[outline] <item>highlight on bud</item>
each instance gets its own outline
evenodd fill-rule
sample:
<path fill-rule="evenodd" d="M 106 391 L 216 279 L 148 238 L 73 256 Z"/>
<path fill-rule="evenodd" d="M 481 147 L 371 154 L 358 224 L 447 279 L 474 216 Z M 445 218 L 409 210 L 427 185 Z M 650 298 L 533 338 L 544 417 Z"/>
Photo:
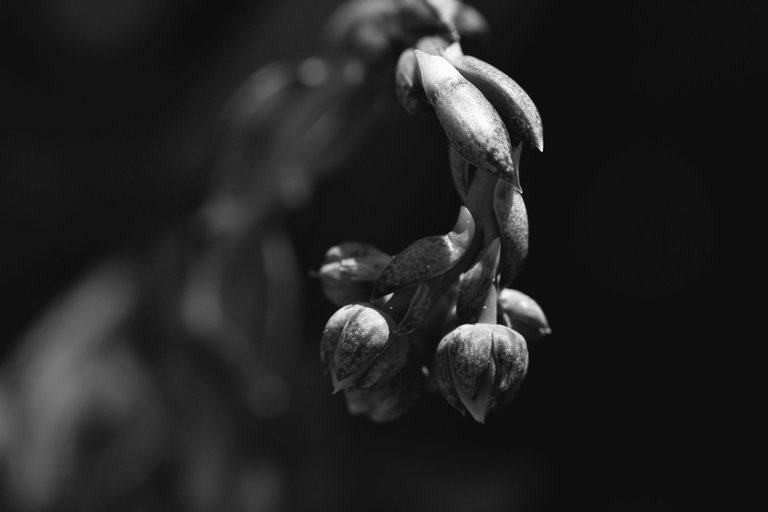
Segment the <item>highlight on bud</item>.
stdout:
<path fill-rule="evenodd" d="M 320 278 L 324 295 L 334 304 L 340 306 L 351 303 L 364 301 L 369 298 L 373 287 L 373 282 L 377 280 L 392 257 L 372 245 L 358 242 L 344 242 L 329 249 L 326 253 L 324 263 L 315 275 Z"/>
<path fill-rule="evenodd" d="M 342 307 L 333 314 L 327 322 L 322 334 L 320 346 L 321 350 L 321 362 L 325 373 L 332 371 L 334 362 L 334 357 L 337 345 L 343 329 L 349 319 L 357 312 L 366 306 L 362 304 L 350 304 Z"/>
<path fill-rule="evenodd" d="M 501 254 L 499 266 L 501 286 L 507 286 L 514 281 L 528 254 L 529 240 L 529 227 L 527 211 L 522 195 L 511 185 L 500 180 L 496 185 L 494 192 L 494 208 L 498 224 L 501 241 Z"/>
<path fill-rule="evenodd" d="M 475 232 L 475 225 L 471 214 L 467 208 L 462 205 L 459 212 L 458 218 L 452 230 L 444 235 L 423 238 L 411 244 L 393 258 L 383 271 L 374 288 L 373 296 L 378 297 L 436 277 L 444 273 L 455 265 L 461 259 L 468 249 Z"/>
<path fill-rule="evenodd" d="M 510 77 L 500 70 L 476 57 L 449 52 L 446 56 L 462 76 L 478 88 L 498 112 L 506 127 L 511 137 L 525 142 L 543 151 L 543 127 L 540 115 L 530 96 Z"/>
<path fill-rule="evenodd" d="M 435 360 L 435 370 L 438 386 L 448 402 L 462 413 L 467 412 L 478 422 L 483 423 L 489 413 L 508 403 L 522 383 L 528 369 L 528 352 L 525 340 L 519 333 L 505 326 L 496 324 L 463 324 L 444 336 L 437 348 Z"/>
<path fill-rule="evenodd" d="M 417 49 L 415 52 L 422 82 L 427 98 L 433 107 L 447 137 L 458 153 L 470 163 L 495 175 L 501 179 L 514 184 L 518 183 L 517 172 L 512 157 L 512 147 L 507 129 L 496 110 L 477 87 L 464 78 L 450 62 L 441 56 L 431 55 Z"/>
<path fill-rule="evenodd" d="M 509 288 L 505 288 L 500 291 L 498 298 L 499 304 L 499 309 L 505 313 L 509 319 L 511 328 L 521 333 L 528 342 L 534 341 L 551 333 L 551 329 L 547 319 L 542 309 L 536 301 L 529 296 L 518 290 Z"/>

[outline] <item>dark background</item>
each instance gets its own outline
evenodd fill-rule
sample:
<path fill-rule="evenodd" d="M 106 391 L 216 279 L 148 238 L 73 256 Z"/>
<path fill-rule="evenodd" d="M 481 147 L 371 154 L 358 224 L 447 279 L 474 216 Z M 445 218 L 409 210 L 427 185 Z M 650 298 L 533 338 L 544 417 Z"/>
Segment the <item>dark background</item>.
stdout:
<path fill-rule="evenodd" d="M 531 253 L 516 286 L 540 301 L 550 320 L 554 334 L 531 347 L 531 369 L 524 388 L 512 406 L 480 426 L 458 416 L 439 399 L 428 400 L 401 421 L 383 428 L 346 415 L 340 397 L 321 397 L 310 415 L 334 414 L 332 440 L 321 430 L 310 436 L 296 425 L 277 439 L 295 476 L 287 491 L 305 495 L 302 509 L 445 510 L 558 510 L 579 505 L 608 510 L 660 510 L 733 496 L 723 486 L 729 471 L 722 461 L 733 449 L 719 442 L 733 407 L 723 385 L 729 326 L 720 304 L 728 276 L 726 256 L 733 235 L 721 209 L 736 186 L 729 173 L 752 165 L 743 149 L 759 142 L 750 122 L 759 64 L 752 52 L 761 18 L 733 4 L 676 1 L 574 2 L 523 1 L 474 3 L 490 20 L 493 40 L 477 54 L 513 76 L 535 100 L 545 124 L 545 153 L 523 152 L 522 181 L 531 224 Z M 217 117 L 230 93 L 254 70 L 273 59 L 310 54 L 321 24 L 337 2 L 168 0 L 121 3 L 91 0 L 37 1 L 0 4 L 0 289 L 5 298 L 0 353 L 10 354 L 18 337 L 50 299 L 105 255 L 142 241 L 193 210 L 205 193 L 208 151 Z M 343 239 L 368 240 L 394 253 L 418 237 L 446 231 L 459 204 L 445 170 L 444 141 L 433 120 L 408 120 L 403 114 L 402 129 L 382 133 L 380 143 L 357 167 L 326 178 L 307 205 L 284 216 L 303 272 L 317 267 L 326 248 Z M 314 280 L 303 279 L 303 353 L 313 359 L 319 331 L 334 308 L 323 299 Z"/>

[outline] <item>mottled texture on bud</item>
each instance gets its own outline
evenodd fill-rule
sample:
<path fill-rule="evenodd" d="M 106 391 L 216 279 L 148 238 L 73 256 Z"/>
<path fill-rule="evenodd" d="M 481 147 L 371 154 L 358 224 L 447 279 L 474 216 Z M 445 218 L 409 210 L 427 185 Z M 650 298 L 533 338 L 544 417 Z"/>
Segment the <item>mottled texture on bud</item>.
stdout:
<path fill-rule="evenodd" d="M 389 380 L 403 368 L 407 359 L 410 347 L 410 342 L 408 338 L 397 336 L 392 336 L 389 343 L 373 361 L 370 365 L 351 385 L 361 389 L 367 389 Z"/>
<path fill-rule="evenodd" d="M 321 280 L 323 293 L 331 302 L 339 306 L 355 302 L 365 301 L 369 298 L 373 288 L 373 282 L 378 279 L 386 265 L 391 261 L 392 257 L 371 245 L 355 242 L 344 242 L 328 250 L 325 257 L 325 262 L 321 267 L 317 274 Z"/>
<path fill-rule="evenodd" d="M 368 306 L 364 306 L 354 312 L 345 324 L 338 341 L 334 356 L 332 377 L 337 390 L 352 384 L 354 379 L 367 369 L 386 346 L 393 326 L 391 318 L 375 308 Z"/>
<path fill-rule="evenodd" d="M 474 235 L 475 228 L 474 221 L 467 208 L 461 207 L 457 221 L 452 231 L 443 236 L 434 236 L 423 238 L 406 247 L 403 251 L 396 255 L 382 273 L 374 288 L 374 296 L 378 297 L 387 293 L 400 290 L 414 284 L 439 276 L 454 266 L 466 252 Z"/>
<path fill-rule="evenodd" d="M 472 56 L 449 54 L 448 59 L 464 77 L 479 89 L 498 112 L 506 127 L 510 136 L 516 139 L 521 140 L 543 151 L 543 127 L 539 113 L 535 105 L 527 93 L 510 77 L 490 64 Z"/>
<path fill-rule="evenodd" d="M 474 165 L 487 171 L 510 183 L 517 184 L 518 180 L 511 152 L 512 148 L 509 136 L 503 122 L 494 108 L 478 89 L 468 81 L 444 57 L 431 55 L 415 50 L 424 90 L 450 142 L 461 156 Z"/>
<path fill-rule="evenodd" d="M 463 409 L 470 413 L 476 421 L 483 423 L 488 413 L 507 402 L 519 387 L 526 374 L 528 365 L 528 354 L 526 342 L 520 334 L 505 326 L 494 324 L 464 324 L 453 330 L 442 339 L 436 352 L 435 369 L 438 385 L 446 399 L 450 404 L 457 408 L 457 399 Z"/>
<path fill-rule="evenodd" d="M 501 286 L 507 286 L 513 282 L 525 260 L 528 253 L 529 241 L 529 228 L 527 212 L 523 197 L 514 187 L 504 181 L 498 181 L 494 193 L 494 208 L 498 224 L 501 241 L 501 256 L 499 266 Z"/>
<path fill-rule="evenodd" d="M 472 323 L 477 320 L 484 305 L 489 288 L 494 285 L 500 258 L 500 243 L 497 237 L 489 245 L 477 261 L 460 277 L 456 308 L 456 313 L 459 318 Z"/>
<path fill-rule="evenodd" d="M 327 322 L 322 334 L 321 343 L 321 361 L 326 373 L 331 370 L 337 345 L 343 329 L 349 319 L 354 314 L 366 306 L 359 304 L 350 304 L 342 307 L 333 314 Z"/>
<path fill-rule="evenodd" d="M 522 334 L 529 343 L 551 333 L 550 327 L 546 317 L 542 309 L 536 301 L 527 295 L 515 289 L 506 288 L 501 290 L 498 298 L 500 309 L 506 314 L 512 328 Z"/>

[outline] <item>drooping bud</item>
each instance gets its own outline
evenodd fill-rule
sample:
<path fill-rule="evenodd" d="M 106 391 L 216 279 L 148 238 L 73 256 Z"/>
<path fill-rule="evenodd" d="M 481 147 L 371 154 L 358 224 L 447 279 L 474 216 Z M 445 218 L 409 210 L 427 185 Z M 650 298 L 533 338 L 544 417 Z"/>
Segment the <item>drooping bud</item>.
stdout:
<path fill-rule="evenodd" d="M 526 258 L 529 245 L 529 228 L 527 212 L 523 197 L 512 185 L 499 180 L 494 191 L 494 208 L 498 224 L 501 241 L 501 255 L 499 269 L 501 277 L 500 282 L 501 286 L 507 286 L 513 282 Z"/>
<path fill-rule="evenodd" d="M 528 94 L 510 77 L 495 67 L 475 57 L 454 53 L 447 53 L 446 56 L 462 76 L 478 88 L 498 112 L 512 138 L 523 141 L 543 151 L 543 127 L 540 115 L 535 105 Z"/>
<path fill-rule="evenodd" d="M 374 287 L 373 296 L 377 297 L 441 275 L 454 266 L 463 256 L 466 252 L 474 235 L 475 227 L 473 218 L 468 209 L 462 206 L 456 223 L 451 231 L 444 235 L 423 238 L 411 244 L 393 258 L 391 262 L 386 266 Z"/>
<path fill-rule="evenodd" d="M 499 308 L 508 316 L 511 328 L 521 333 L 528 342 L 534 341 L 551 333 L 551 329 L 547 319 L 542 309 L 536 301 L 529 296 L 515 289 L 506 288 L 501 290 L 498 297 L 499 303 Z"/>
<path fill-rule="evenodd" d="M 466 410 L 477 421 L 483 424 L 488 413 L 508 402 L 522 383 L 528 368 L 528 353 L 525 339 L 517 332 L 505 326 L 494 324 L 463 324 L 446 335 L 437 347 L 435 362 L 435 371 L 439 388 L 448 402 L 459 410 Z"/>
<path fill-rule="evenodd" d="M 331 376 L 335 392 L 352 386 L 359 387 L 369 387 L 389 378 L 400 370 L 405 362 L 408 350 L 407 342 L 392 334 L 395 326 L 393 321 L 389 316 L 377 309 L 369 306 L 364 306 L 354 312 L 344 326 L 339 337 L 331 366 Z"/>
<path fill-rule="evenodd" d="M 342 307 L 333 314 L 327 322 L 322 335 L 320 347 L 321 347 L 321 360 L 325 373 L 332 370 L 332 366 L 337 345 L 342 332 L 347 321 L 357 312 L 366 306 L 360 304 L 350 304 Z"/>
<path fill-rule="evenodd" d="M 364 301 L 369 298 L 373 287 L 373 282 L 377 280 L 392 257 L 371 245 L 357 242 L 344 242 L 328 250 L 323 264 L 317 274 L 321 280 L 323 293 L 331 302 L 339 306 L 350 303 Z"/>
<path fill-rule="evenodd" d="M 443 57 L 428 54 L 419 50 L 415 50 L 423 87 L 427 97 L 434 109 L 448 139 L 462 157 L 472 164 L 516 185 L 518 181 L 517 174 L 511 153 L 512 147 L 509 136 L 502 120 L 492 105 L 483 95 L 480 90 L 463 77 L 450 62 Z"/>

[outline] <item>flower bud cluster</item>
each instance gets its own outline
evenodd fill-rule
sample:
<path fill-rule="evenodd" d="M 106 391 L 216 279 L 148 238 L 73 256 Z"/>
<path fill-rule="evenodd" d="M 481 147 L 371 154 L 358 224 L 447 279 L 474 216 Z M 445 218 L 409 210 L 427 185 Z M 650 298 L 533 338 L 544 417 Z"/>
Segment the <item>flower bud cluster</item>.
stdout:
<path fill-rule="evenodd" d="M 449 143 L 450 175 L 462 204 L 452 228 L 444 234 L 423 237 L 391 256 L 370 245 L 348 241 L 329 250 L 318 273 L 325 296 L 339 308 L 328 321 L 321 340 L 321 362 L 331 378 L 334 392 L 343 391 L 349 412 L 380 422 L 398 418 L 431 389 L 438 389 L 450 406 L 482 423 L 490 413 L 507 404 L 522 384 L 528 370 L 528 343 L 550 333 L 548 321 L 536 301 L 511 287 L 528 254 L 528 219 L 520 182 L 520 157 L 524 144 L 543 150 L 542 120 L 529 96 L 509 76 L 482 60 L 463 54 L 457 22 L 460 18 L 478 28 L 482 19 L 457 0 L 392 1 L 367 4 L 401 12 L 421 12 L 424 17 L 412 16 L 409 21 L 431 19 L 433 23 L 393 23 L 409 34 L 395 69 L 395 94 L 406 112 L 412 115 L 436 115 Z M 350 9 L 336 24 L 336 29 L 348 35 L 355 25 Z M 387 16 L 370 17 L 359 15 L 374 25 L 383 23 Z"/>

